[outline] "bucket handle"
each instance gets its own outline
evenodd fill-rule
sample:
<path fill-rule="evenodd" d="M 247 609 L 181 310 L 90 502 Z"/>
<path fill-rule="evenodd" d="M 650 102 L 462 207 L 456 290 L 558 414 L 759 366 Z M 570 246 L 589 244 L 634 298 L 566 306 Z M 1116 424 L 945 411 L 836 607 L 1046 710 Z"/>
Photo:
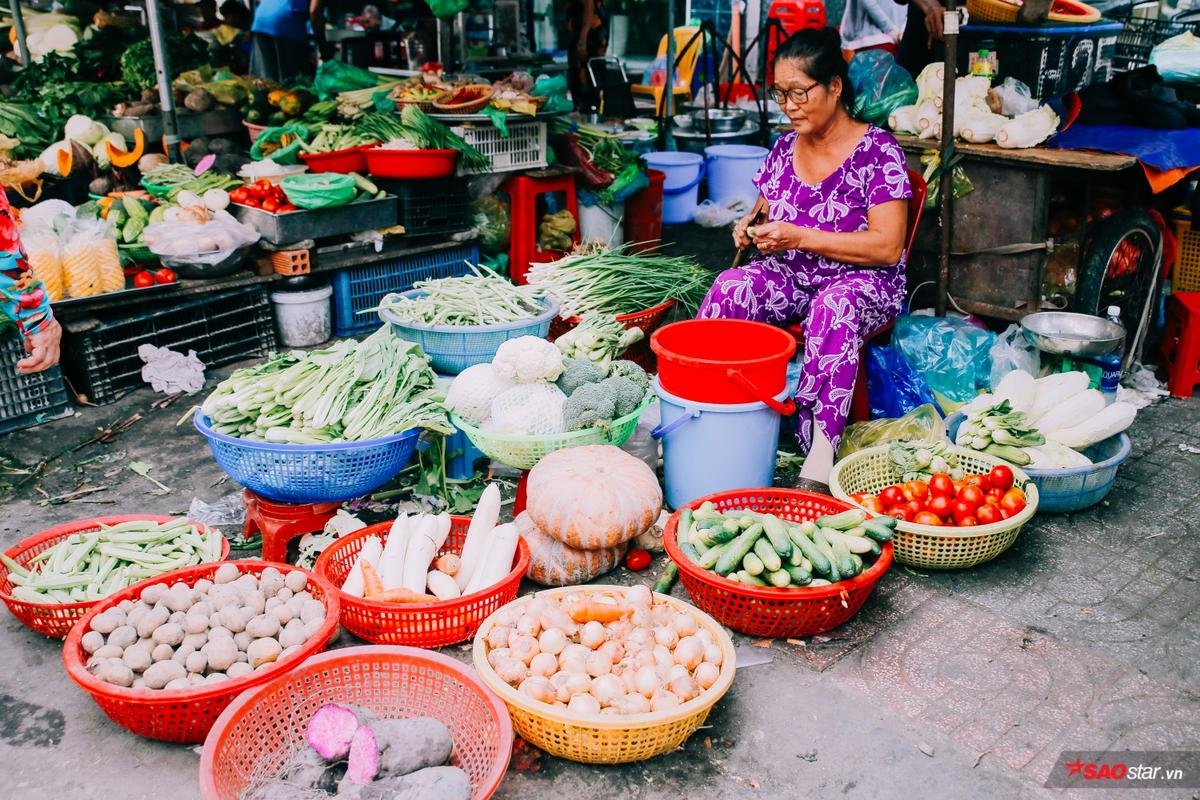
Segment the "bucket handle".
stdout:
<path fill-rule="evenodd" d="M 705 177 L 707 170 L 707 159 L 700 162 L 698 175 L 694 180 L 683 186 L 672 188 L 668 188 L 664 187 L 664 194 L 672 195 L 686 192 L 697 186 Z"/>
<path fill-rule="evenodd" d="M 757 400 L 762 402 L 782 416 L 791 416 L 796 413 L 797 407 L 793 398 L 789 396 L 783 401 L 777 400 L 772 396 L 764 394 L 760 388 L 753 383 L 739 370 L 727 367 L 726 376 L 738 384 Z"/>
<path fill-rule="evenodd" d="M 650 435 L 655 439 L 662 439 L 691 420 L 698 418 L 701 414 L 700 409 L 690 408 L 685 408 L 682 414 L 670 423 L 665 424 L 660 424 L 653 429 Z"/>

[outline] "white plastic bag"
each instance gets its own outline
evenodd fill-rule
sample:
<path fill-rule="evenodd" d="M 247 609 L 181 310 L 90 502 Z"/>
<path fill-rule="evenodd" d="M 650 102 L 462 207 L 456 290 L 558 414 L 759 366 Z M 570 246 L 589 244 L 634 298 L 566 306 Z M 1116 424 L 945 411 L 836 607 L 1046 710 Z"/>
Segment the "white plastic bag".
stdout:
<path fill-rule="evenodd" d="M 1149 58 L 1149 64 L 1156 66 L 1163 80 L 1169 83 L 1191 83 L 1200 82 L 1200 39 L 1189 30 L 1181 34 L 1168 39 L 1154 47 Z"/>
<path fill-rule="evenodd" d="M 716 228 L 729 226 L 750 212 L 755 199 L 742 197 L 734 197 L 717 204 L 710 200 L 706 200 L 697 207 L 693 220 L 697 225 L 710 228 Z"/>
<path fill-rule="evenodd" d="M 1000 86 L 993 88 L 1001 100 L 1001 113 L 1006 116 L 1015 117 L 1033 110 L 1039 106 L 1039 102 L 1032 97 L 1030 88 L 1024 83 L 1009 76 Z"/>
<path fill-rule="evenodd" d="M 989 351 L 992 363 L 990 375 L 990 384 L 993 391 L 1005 375 L 1017 369 L 1023 370 L 1031 375 L 1038 376 L 1040 371 L 1040 354 L 1036 348 L 1028 342 L 1017 324 L 1011 324 L 1004 332 L 997 336 Z"/>
<path fill-rule="evenodd" d="M 223 262 L 236 251 L 257 242 L 261 236 L 253 227 L 239 222 L 226 212 L 216 212 L 209 221 L 196 223 L 178 222 L 164 222 L 151 225 L 145 229 L 145 241 L 148 248 L 168 265 L 178 264 L 211 266 Z"/>

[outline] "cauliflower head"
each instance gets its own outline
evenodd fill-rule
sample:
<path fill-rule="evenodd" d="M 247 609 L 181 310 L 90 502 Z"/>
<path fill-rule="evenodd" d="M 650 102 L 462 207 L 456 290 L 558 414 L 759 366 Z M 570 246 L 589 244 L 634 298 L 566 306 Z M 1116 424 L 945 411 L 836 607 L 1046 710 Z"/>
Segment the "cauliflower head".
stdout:
<path fill-rule="evenodd" d="M 563 392 L 551 383 L 533 383 L 517 384 L 495 398 L 491 405 L 491 416 L 486 429 L 502 434 L 521 435 L 552 435 L 564 432 L 564 404 L 567 399 Z"/>
<path fill-rule="evenodd" d="M 447 391 L 444 405 L 447 409 L 456 413 L 468 423 L 478 426 L 491 416 L 492 401 L 498 396 L 516 385 L 511 379 L 499 376 L 490 363 L 481 363 L 469 367 L 454 378 Z"/>
<path fill-rule="evenodd" d="M 547 340 L 532 336 L 524 336 L 508 340 L 499 346 L 492 361 L 492 365 L 497 375 L 519 383 L 553 382 L 561 375 L 564 367 L 562 354 L 556 346 Z"/>

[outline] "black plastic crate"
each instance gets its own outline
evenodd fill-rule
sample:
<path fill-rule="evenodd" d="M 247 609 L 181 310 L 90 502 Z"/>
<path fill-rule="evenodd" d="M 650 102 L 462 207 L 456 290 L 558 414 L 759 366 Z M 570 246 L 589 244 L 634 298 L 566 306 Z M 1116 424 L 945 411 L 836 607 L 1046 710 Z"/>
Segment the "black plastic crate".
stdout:
<path fill-rule="evenodd" d="M 1113 68 L 1119 72 L 1128 71 L 1145 66 L 1154 47 L 1169 39 L 1189 31 L 1200 37 L 1200 19 L 1194 11 L 1181 16 L 1179 20 L 1167 20 L 1134 15 L 1131 8 L 1120 10 L 1113 10 L 1107 14 L 1124 22 L 1124 28 L 1118 35 L 1113 57 Z"/>
<path fill-rule="evenodd" d="M 969 74 L 969 55 L 985 47 L 997 53 L 998 64 L 997 85 L 1010 76 L 1029 86 L 1034 99 L 1043 100 L 1083 89 L 1093 83 L 1104 83 L 1111 79 L 1117 42 L 1122 28 L 1120 22 L 1102 22 L 1086 25 L 1023 26 L 968 24 L 960 29 L 958 48 L 958 71 L 960 75 Z"/>
<path fill-rule="evenodd" d="M 141 377 L 143 363 L 138 354 L 138 347 L 145 343 L 185 353 L 194 349 L 207 368 L 240 360 L 268 355 L 277 348 L 272 308 L 264 285 L 256 285 L 208 294 L 174 304 L 107 318 L 89 329 L 71 333 L 66 340 L 65 364 L 76 389 L 97 404 L 111 403 L 130 391 L 145 385 Z"/>
<path fill-rule="evenodd" d="M 398 197 L 398 224 L 403 225 L 408 236 L 422 236 L 455 233 L 471 228 L 471 213 L 467 182 L 463 177 L 433 180 L 372 179 L 380 188 Z"/>
<path fill-rule="evenodd" d="M 31 427 L 73 414 L 72 405 L 63 381 L 61 370 L 56 366 L 41 372 L 25 375 L 16 372 L 16 363 L 27 356 L 22 339 L 14 328 L 0 332 L 0 434 Z"/>

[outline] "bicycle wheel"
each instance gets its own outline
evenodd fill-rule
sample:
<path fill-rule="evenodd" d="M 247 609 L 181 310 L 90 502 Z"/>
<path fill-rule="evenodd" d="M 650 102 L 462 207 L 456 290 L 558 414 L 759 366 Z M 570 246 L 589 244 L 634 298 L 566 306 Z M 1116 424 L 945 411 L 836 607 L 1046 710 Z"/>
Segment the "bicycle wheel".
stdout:
<path fill-rule="evenodd" d="M 1080 263 L 1080 278 L 1073 304 L 1074 311 L 1103 316 L 1109 306 L 1119 306 L 1122 322 L 1130 334 L 1138 328 L 1148 295 L 1154 284 L 1155 255 L 1161 239 L 1161 232 L 1151 217 L 1143 210 L 1135 209 L 1118 213 L 1095 224 Z"/>

